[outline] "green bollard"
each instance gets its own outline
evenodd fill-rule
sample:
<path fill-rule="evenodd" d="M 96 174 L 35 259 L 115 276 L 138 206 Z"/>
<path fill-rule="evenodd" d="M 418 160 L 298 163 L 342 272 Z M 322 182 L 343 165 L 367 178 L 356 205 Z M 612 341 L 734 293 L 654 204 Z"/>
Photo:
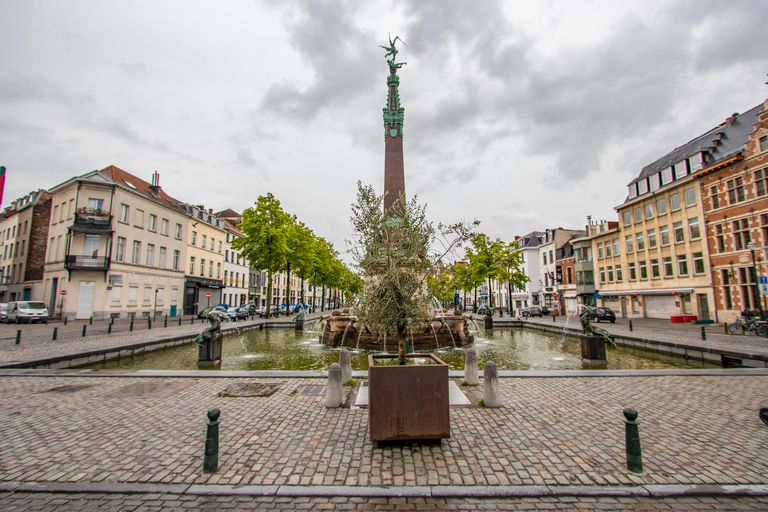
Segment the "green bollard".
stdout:
<path fill-rule="evenodd" d="M 707 340 L 705 328 L 703 325 L 701 328 L 701 339 L 706 341 Z"/>
<path fill-rule="evenodd" d="M 220 412 L 216 407 L 208 411 L 207 415 L 208 419 L 204 453 L 203 473 L 208 474 L 212 474 L 216 472 L 218 468 L 218 429 Z"/>
<path fill-rule="evenodd" d="M 88 327 L 84 324 L 82 330 L 82 332 L 81 336 L 84 337 L 86 336 L 86 327 Z"/>
<path fill-rule="evenodd" d="M 642 452 L 639 434 L 639 425 L 637 421 L 638 413 L 634 408 L 625 408 L 623 412 L 625 417 L 626 454 L 627 468 L 630 471 L 638 474 L 643 472 Z"/>
<path fill-rule="evenodd" d="M 553 313 L 552 317 L 553 323 L 556 323 L 556 317 Z"/>
<path fill-rule="evenodd" d="M 633 332 L 633 324 L 631 320 L 629 322 L 629 331 L 632 332 Z"/>
<path fill-rule="evenodd" d="M 53 333 L 52 336 L 52 341 L 56 341 L 57 339 L 57 327 L 54 327 Z"/>
<path fill-rule="evenodd" d="M 150 330 L 152 326 L 151 318 L 149 316 L 148 318 L 148 330 Z"/>
<path fill-rule="evenodd" d="M 729 334 L 728 327 L 728 323 L 726 323 L 728 322 L 724 323 L 724 334 Z"/>
<path fill-rule="evenodd" d="M 21 330 L 17 330 L 17 332 L 15 342 L 16 345 L 19 345 L 21 340 Z"/>
<path fill-rule="evenodd" d="M 67 318 L 65 315 L 64 318 L 63 322 L 66 327 L 67 324 Z"/>
<path fill-rule="evenodd" d="M 129 331 L 132 332 L 133 330 L 133 317 L 132 317 L 130 322 Z"/>
<path fill-rule="evenodd" d="M 110 334 L 111 334 L 112 330 L 112 325 L 113 325 L 111 321 L 108 325 L 108 328 L 107 333 Z"/>
<path fill-rule="evenodd" d="M 89 319 L 89 325 L 92 325 L 93 319 L 92 315 Z"/>
<path fill-rule="evenodd" d="M 194 324 L 194 317 L 193 315 L 190 319 L 190 323 L 191 325 Z"/>
<path fill-rule="evenodd" d="M 178 322 L 178 326 L 181 326 L 182 322 L 181 316 L 180 318 L 179 316 Z"/>
<path fill-rule="evenodd" d="M 166 316 L 164 320 L 164 328 L 167 328 L 168 321 L 168 317 Z"/>

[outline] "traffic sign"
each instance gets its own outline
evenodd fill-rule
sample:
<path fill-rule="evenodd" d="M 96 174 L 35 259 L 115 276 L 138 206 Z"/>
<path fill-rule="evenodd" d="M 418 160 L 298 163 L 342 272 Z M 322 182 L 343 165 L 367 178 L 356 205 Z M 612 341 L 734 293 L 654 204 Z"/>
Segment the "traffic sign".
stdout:
<path fill-rule="evenodd" d="M 67 293 L 66 290 L 61 290 L 60 294 L 63 296 L 66 296 Z"/>
<path fill-rule="evenodd" d="M 207 298 L 209 298 L 212 296 L 210 295 L 212 294 L 208 293 L 206 295 Z"/>
<path fill-rule="evenodd" d="M 760 276 L 759 279 L 759 283 L 761 294 L 762 295 L 768 295 L 768 277 L 764 276 Z"/>

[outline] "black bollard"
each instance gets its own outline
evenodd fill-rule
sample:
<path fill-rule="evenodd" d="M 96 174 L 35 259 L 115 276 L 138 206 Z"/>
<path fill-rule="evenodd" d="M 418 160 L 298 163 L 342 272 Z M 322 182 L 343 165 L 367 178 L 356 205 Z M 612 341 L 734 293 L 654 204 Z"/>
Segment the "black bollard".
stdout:
<path fill-rule="evenodd" d="M 168 318 L 166 315 L 164 322 L 164 328 L 167 328 Z"/>
<path fill-rule="evenodd" d="M 21 340 L 21 330 L 17 330 L 17 332 L 15 342 L 16 345 L 19 345 Z"/>
<path fill-rule="evenodd" d="M 218 468 L 218 429 L 220 412 L 216 407 L 208 411 L 207 415 L 208 419 L 204 453 L 204 457 L 203 472 L 207 474 L 211 474 L 216 472 Z"/>
<path fill-rule="evenodd" d="M 64 316 L 64 320 L 63 322 L 66 327 L 67 324 L 67 318 L 68 317 Z"/>
<path fill-rule="evenodd" d="M 89 319 L 89 325 L 92 325 L 93 319 L 92 315 Z"/>
<path fill-rule="evenodd" d="M 632 332 L 633 332 L 633 324 L 631 320 L 629 322 L 629 331 Z"/>
<path fill-rule="evenodd" d="M 151 318 L 149 317 L 147 318 L 148 322 L 148 330 L 151 329 L 152 325 Z"/>
<path fill-rule="evenodd" d="M 639 425 L 637 421 L 638 413 L 634 408 L 625 408 L 623 412 L 625 417 L 626 460 L 628 470 L 634 473 L 643 473 L 642 453 L 639 432 Z"/>
<path fill-rule="evenodd" d="M 113 324 L 111 321 L 108 325 L 108 328 L 107 333 L 110 334 L 111 334 L 112 330 L 112 326 Z"/>
<path fill-rule="evenodd" d="M 88 327 L 84 324 L 82 330 L 82 332 L 81 336 L 84 337 L 86 336 L 86 327 Z"/>
<path fill-rule="evenodd" d="M 194 317 L 193 315 L 190 319 L 190 323 L 191 325 L 194 324 Z"/>
<path fill-rule="evenodd" d="M 724 323 L 724 334 L 728 334 L 729 333 L 728 328 L 728 323 L 726 323 L 728 322 Z"/>
<path fill-rule="evenodd" d="M 705 328 L 703 325 L 701 328 L 701 339 L 706 341 L 707 340 Z"/>
<path fill-rule="evenodd" d="M 180 318 L 179 316 L 178 322 L 178 326 L 181 326 L 182 322 L 181 316 Z"/>
<path fill-rule="evenodd" d="M 554 314 L 552 315 L 553 323 L 556 323 L 556 316 Z"/>
<path fill-rule="evenodd" d="M 768 407 L 761 407 L 759 411 L 759 417 L 761 421 L 767 425 L 768 425 Z"/>
<path fill-rule="evenodd" d="M 52 340 L 55 341 L 57 340 L 57 327 L 54 327 L 53 333 L 52 336 Z"/>
<path fill-rule="evenodd" d="M 131 318 L 129 329 L 129 331 L 133 332 L 133 320 L 134 320 L 132 316 Z"/>

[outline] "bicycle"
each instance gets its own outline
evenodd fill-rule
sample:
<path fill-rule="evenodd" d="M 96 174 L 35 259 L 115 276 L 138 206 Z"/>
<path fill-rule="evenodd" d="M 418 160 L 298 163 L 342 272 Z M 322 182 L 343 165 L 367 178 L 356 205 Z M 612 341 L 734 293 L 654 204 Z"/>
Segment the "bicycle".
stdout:
<path fill-rule="evenodd" d="M 754 318 L 742 316 L 743 317 L 737 317 L 736 321 L 732 324 L 729 330 L 731 334 L 744 334 L 748 332 L 757 335 L 764 337 L 768 337 L 768 322 L 764 321 L 758 320 L 759 316 Z"/>

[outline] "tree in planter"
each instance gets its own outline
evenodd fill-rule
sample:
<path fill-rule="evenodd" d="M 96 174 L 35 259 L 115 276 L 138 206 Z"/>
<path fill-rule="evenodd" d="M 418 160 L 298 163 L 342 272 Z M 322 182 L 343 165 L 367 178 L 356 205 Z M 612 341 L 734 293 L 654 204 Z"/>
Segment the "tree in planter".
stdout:
<path fill-rule="evenodd" d="M 426 319 L 430 308 L 431 298 L 424 283 L 435 263 L 475 235 L 473 229 L 479 222 L 454 224 L 449 226 L 439 225 L 437 232 L 426 216 L 426 207 L 418 204 L 415 197 L 408 201 L 403 193 L 386 212 L 382 209 L 383 197 L 375 193 L 372 186 L 364 186 L 358 181 L 357 201 L 352 207 L 353 240 L 347 241 L 357 265 L 365 281 L 365 286 L 361 292 L 357 314 L 359 321 L 372 331 L 383 335 L 388 332 L 396 331 L 398 342 L 398 365 L 406 364 L 406 349 L 405 342 L 407 329 L 413 321 Z M 431 250 L 438 234 L 442 245 L 439 253 Z"/>

